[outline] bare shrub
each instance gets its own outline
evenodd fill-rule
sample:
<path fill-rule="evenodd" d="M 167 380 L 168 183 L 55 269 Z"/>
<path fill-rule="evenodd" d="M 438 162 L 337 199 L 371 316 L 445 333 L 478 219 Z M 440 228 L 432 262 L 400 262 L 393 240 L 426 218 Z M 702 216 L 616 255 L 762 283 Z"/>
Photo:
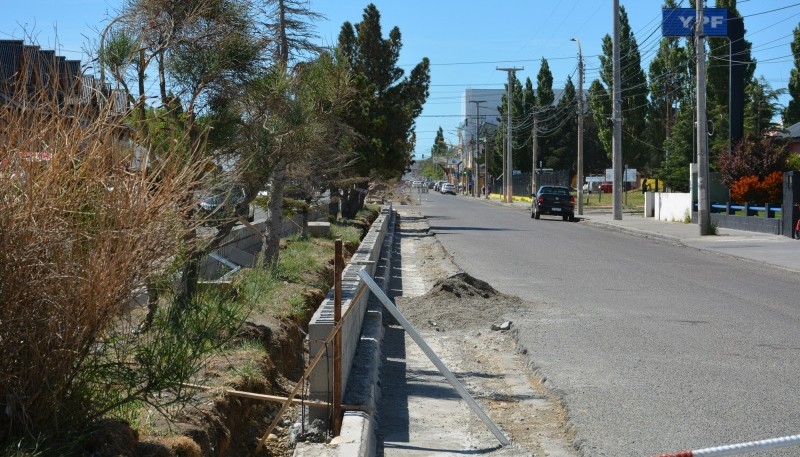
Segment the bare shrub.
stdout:
<path fill-rule="evenodd" d="M 183 141 L 175 141 L 172 150 L 154 154 L 131 142 L 132 131 L 122 122 L 128 113 L 111 103 L 113 95 L 76 83 L 64 88 L 65 78 L 55 77 L 35 90 L 23 83 L 9 98 L 0 102 L 0 303 L 0 445 L 18 437 L 58 432 L 68 423 L 101 416 L 120 404 L 166 386 L 151 382 L 163 360 L 151 357 L 154 366 L 147 366 L 146 355 L 159 349 L 138 344 L 129 306 L 135 292 L 153 272 L 169 275 L 168 268 L 194 249 L 187 234 L 196 227 L 190 217 L 202 165 Z M 201 354 L 208 339 L 171 334 L 172 340 L 184 338 L 182 346 L 181 354 Z M 199 309 L 186 325 L 196 325 L 201 333 L 208 330 L 197 320 L 208 317 Z M 37 75 L 21 75 L 22 82 Z"/>

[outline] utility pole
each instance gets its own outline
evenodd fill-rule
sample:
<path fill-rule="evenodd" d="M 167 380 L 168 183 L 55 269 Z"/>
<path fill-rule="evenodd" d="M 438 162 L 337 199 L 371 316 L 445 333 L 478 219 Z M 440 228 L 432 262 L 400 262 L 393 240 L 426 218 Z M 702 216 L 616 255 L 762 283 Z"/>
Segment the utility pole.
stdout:
<path fill-rule="evenodd" d="M 697 134 L 698 150 L 697 155 L 698 177 L 698 222 L 700 236 L 710 235 L 709 197 L 708 190 L 708 172 L 709 168 L 706 99 L 706 73 L 705 50 L 703 23 L 703 13 L 704 1 L 696 1 L 696 15 L 695 26 L 696 40 L 697 92 Z"/>
<path fill-rule="evenodd" d="M 535 195 L 538 189 L 538 181 L 537 177 L 536 168 L 538 148 L 538 137 L 537 133 L 538 129 L 538 120 L 536 116 L 537 113 L 534 111 L 533 117 L 532 138 L 532 174 L 531 181 L 532 185 L 531 190 L 531 194 Z"/>
<path fill-rule="evenodd" d="M 505 173 L 506 175 L 506 187 L 504 191 L 505 199 L 505 203 L 512 203 L 513 199 L 513 185 L 512 172 L 513 168 L 512 161 L 513 156 L 512 151 L 512 93 L 514 75 L 516 71 L 524 70 L 524 67 L 520 68 L 512 67 L 514 68 L 496 68 L 496 70 L 508 72 L 507 103 L 507 156 Z"/>
<path fill-rule="evenodd" d="M 489 154 L 488 141 L 486 141 L 484 149 L 484 159 L 485 165 L 484 172 L 485 200 L 489 200 L 490 191 L 489 174 L 489 167 L 488 169 L 489 162 L 489 158 L 488 160 Z"/>
<path fill-rule="evenodd" d="M 502 141 L 500 149 L 501 149 L 502 164 L 501 171 L 502 169 L 501 176 L 503 177 L 502 184 L 502 190 L 503 194 L 502 201 L 505 202 L 506 198 L 506 179 L 507 177 L 505 172 L 506 166 L 506 161 L 507 157 L 506 148 L 507 143 L 506 141 Z M 503 139 L 504 140 L 504 136 Z"/>
<path fill-rule="evenodd" d="M 474 103 L 476 110 L 476 129 L 473 162 L 474 169 L 473 176 L 474 180 L 473 191 L 473 196 L 479 197 L 480 193 L 478 189 L 478 185 L 479 181 L 478 174 L 479 167 L 477 162 L 480 138 L 480 117 L 479 112 L 480 104 L 487 102 L 484 100 L 472 100 L 468 103 Z"/>
<path fill-rule="evenodd" d="M 620 44 L 619 0 L 613 0 L 613 7 L 614 20 L 613 53 L 613 109 L 612 120 L 613 124 L 612 147 L 613 191 L 613 220 L 622 220 L 622 167 L 621 130 L 622 122 L 621 107 L 622 103 L 621 96 Z"/>
<path fill-rule="evenodd" d="M 583 215 L 583 183 L 584 179 L 583 174 L 583 125 L 584 121 L 583 92 L 583 80 L 584 76 L 583 71 L 582 53 L 580 41 L 576 38 L 572 38 L 571 41 L 576 41 L 578 48 L 578 68 L 579 72 L 578 85 L 578 97 L 577 104 L 578 114 L 577 151 L 577 172 L 576 183 L 578 200 L 577 205 L 578 215 Z"/>

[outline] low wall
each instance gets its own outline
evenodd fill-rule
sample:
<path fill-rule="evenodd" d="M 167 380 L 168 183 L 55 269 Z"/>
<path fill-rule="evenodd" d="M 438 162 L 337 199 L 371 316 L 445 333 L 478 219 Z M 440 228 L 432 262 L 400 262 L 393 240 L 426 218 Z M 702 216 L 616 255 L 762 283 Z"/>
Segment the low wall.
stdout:
<path fill-rule="evenodd" d="M 691 216 L 691 194 L 686 193 L 647 192 L 645 196 L 645 217 L 653 217 L 659 220 L 671 222 L 675 222 L 684 221 Z"/>
<path fill-rule="evenodd" d="M 221 243 L 215 254 L 238 266 L 251 267 L 255 265 L 257 253 L 261 251 L 263 242 L 261 234 L 266 231 L 266 221 L 262 219 L 254 221 L 251 225 L 257 229 L 258 234 L 244 225 L 236 225 L 231 232 Z M 212 256 L 207 256 L 202 260 L 200 270 L 202 278 L 208 280 L 216 279 L 231 270 L 226 266 L 222 264 Z M 284 218 L 281 235 L 282 238 L 301 233 L 303 216 L 298 214 L 290 218 Z M 326 208 L 318 207 L 311 210 L 309 216 L 311 222 L 327 215 Z"/>
<path fill-rule="evenodd" d="M 372 276 L 376 275 L 382 247 L 392 216 L 391 204 L 382 207 L 380 214 L 343 271 L 342 292 L 342 314 L 346 314 L 351 307 L 355 307 L 348 316 L 342 328 L 342 385 L 346 388 L 355 354 L 359 341 L 370 294 L 367 290 L 355 301 L 354 297 L 362 283 L 357 272 L 363 267 Z M 333 314 L 333 290 L 331 290 L 314 314 L 309 324 L 309 353 L 312 357 L 316 355 L 329 335 L 334 325 Z M 332 367 L 333 349 L 331 345 L 309 377 L 309 399 L 329 401 L 332 384 Z M 309 412 L 309 419 L 327 419 L 327 410 L 320 408 L 311 408 Z"/>
<path fill-rule="evenodd" d="M 730 215 L 719 213 L 710 213 L 710 221 L 720 228 L 725 228 L 746 231 L 778 235 L 782 235 L 782 219 L 778 218 L 770 218 L 751 216 L 742 216 Z M 696 220 L 696 211 L 693 216 L 693 220 Z"/>

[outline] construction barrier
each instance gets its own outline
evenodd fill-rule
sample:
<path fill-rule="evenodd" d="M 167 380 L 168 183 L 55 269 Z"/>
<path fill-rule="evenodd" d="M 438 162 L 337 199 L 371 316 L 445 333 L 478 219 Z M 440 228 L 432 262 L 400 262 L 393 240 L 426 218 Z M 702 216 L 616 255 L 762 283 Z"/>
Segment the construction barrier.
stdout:
<path fill-rule="evenodd" d="M 689 450 L 671 454 L 661 454 L 656 457 L 717 457 L 741 455 L 754 452 L 781 448 L 800 445 L 800 435 L 793 435 L 784 437 L 761 440 L 709 448 L 696 450 Z"/>

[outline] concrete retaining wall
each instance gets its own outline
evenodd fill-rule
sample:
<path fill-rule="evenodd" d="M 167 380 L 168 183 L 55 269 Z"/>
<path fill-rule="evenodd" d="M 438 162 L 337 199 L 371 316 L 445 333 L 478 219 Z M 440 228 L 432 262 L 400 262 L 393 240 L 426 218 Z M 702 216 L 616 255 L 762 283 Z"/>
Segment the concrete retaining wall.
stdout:
<path fill-rule="evenodd" d="M 357 300 L 353 300 L 361 284 L 358 272 L 363 267 L 372 277 L 376 276 L 382 248 L 392 217 L 391 205 L 385 205 L 368 233 L 344 270 L 342 288 L 342 314 L 346 314 L 351 307 L 356 307 L 350 313 L 342 329 L 342 364 L 343 376 L 342 385 L 347 387 L 354 356 L 360 340 L 361 332 L 367 310 L 369 291 L 365 291 Z M 329 335 L 334 325 L 333 316 L 333 290 L 331 290 L 313 316 L 309 325 L 309 356 L 316 355 Z M 327 400 L 331 397 L 329 392 L 332 387 L 332 366 L 333 350 L 331 346 L 310 376 L 309 381 L 310 399 Z M 309 411 L 310 419 L 327 419 L 327 410 L 315 408 Z"/>
<path fill-rule="evenodd" d="M 262 248 L 262 236 L 255 233 L 247 227 L 238 224 L 221 243 L 215 253 L 235 264 L 244 267 L 251 267 L 255 265 L 256 255 Z M 202 279 L 216 279 L 229 270 L 211 257 L 207 257 L 202 260 L 200 271 Z M 296 215 L 290 218 L 284 218 L 281 237 L 287 237 L 300 233 L 302 226 L 302 215 Z M 313 208 L 308 218 L 312 221 L 327 216 L 323 208 Z M 255 220 L 251 225 L 258 229 L 259 233 L 263 234 L 266 229 L 266 220 Z"/>

